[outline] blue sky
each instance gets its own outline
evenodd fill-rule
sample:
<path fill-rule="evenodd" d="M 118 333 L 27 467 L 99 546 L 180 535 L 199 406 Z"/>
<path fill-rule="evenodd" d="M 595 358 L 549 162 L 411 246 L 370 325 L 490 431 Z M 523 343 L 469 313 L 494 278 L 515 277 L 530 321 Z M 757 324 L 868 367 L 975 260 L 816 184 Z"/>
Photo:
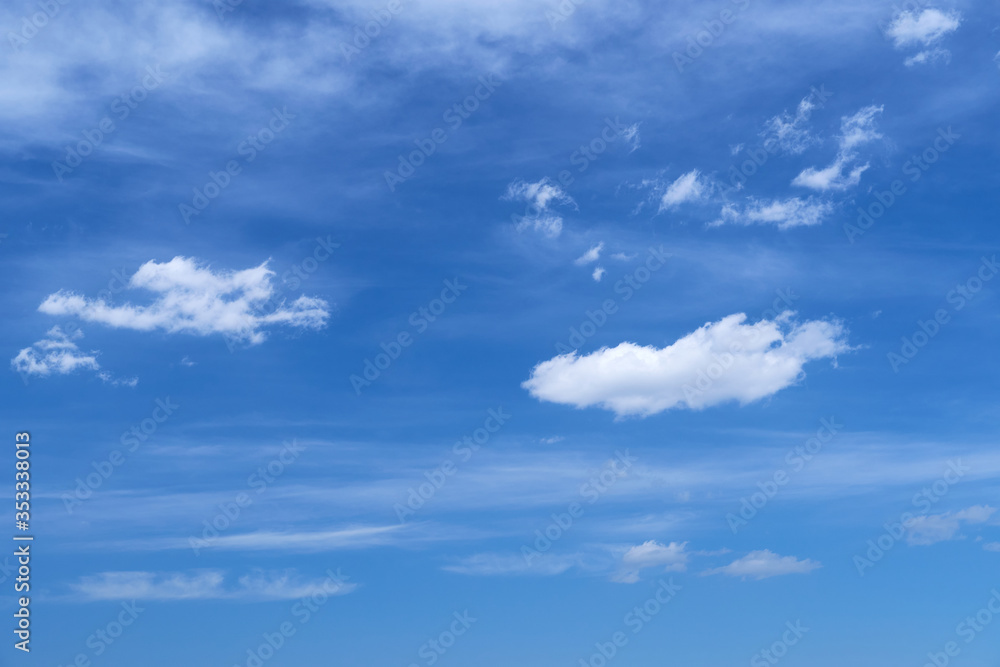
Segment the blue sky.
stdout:
<path fill-rule="evenodd" d="M 6 645 L 3 664 L 104 665 L 619 665 L 993 665 L 1000 638 L 997 412 L 997 103 L 1000 96 L 1000 10 L 983 2 L 731 2 L 699 3 L 404 0 L 388 2 L 52 2 L 5 5 L 0 111 L 4 347 L 9 363 L 1 412 L 9 433 L 30 430 L 33 444 L 33 642 L 30 656 Z M 9 559 L 0 561 L 5 609 L 16 605 Z"/>

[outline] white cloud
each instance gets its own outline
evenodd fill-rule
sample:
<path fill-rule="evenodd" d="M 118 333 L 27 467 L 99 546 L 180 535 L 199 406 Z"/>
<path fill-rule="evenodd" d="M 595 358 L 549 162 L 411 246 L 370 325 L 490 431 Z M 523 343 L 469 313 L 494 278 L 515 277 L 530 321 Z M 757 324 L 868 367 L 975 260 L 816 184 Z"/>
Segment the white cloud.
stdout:
<path fill-rule="evenodd" d="M 946 63 L 950 62 L 951 52 L 945 49 L 936 48 L 922 51 L 914 55 L 909 57 L 904 60 L 904 65 L 911 68 L 913 65 L 933 63 L 940 61 L 944 61 Z"/>
<path fill-rule="evenodd" d="M 919 13 L 912 11 L 902 12 L 897 15 L 886 31 L 887 36 L 893 40 L 894 45 L 897 49 L 919 44 L 924 46 L 928 46 L 938 41 L 948 34 L 957 30 L 961 22 L 961 15 L 957 12 L 946 13 L 936 8 L 928 8 Z"/>
<path fill-rule="evenodd" d="M 576 206 L 575 201 L 559 186 L 554 184 L 546 177 L 532 184 L 521 180 L 511 182 L 501 199 L 511 201 L 523 201 L 527 203 L 525 215 L 514 215 L 517 230 L 534 229 L 549 238 L 556 238 L 562 233 L 563 217 L 551 212 L 552 205 L 557 204 Z"/>
<path fill-rule="evenodd" d="M 871 105 L 860 109 L 855 115 L 842 117 L 841 133 L 838 139 L 839 148 L 836 158 L 830 166 L 820 169 L 811 167 L 804 170 L 791 182 L 794 185 L 822 191 L 833 190 L 843 190 L 858 184 L 862 173 L 868 169 L 869 164 L 855 164 L 857 157 L 857 148 L 882 137 L 875 127 L 876 116 L 883 112 L 883 107 Z M 845 168 L 850 170 L 845 174 Z"/>
<path fill-rule="evenodd" d="M 619 252 L 612 255 L 611 254 L 611 258 L 617 261 L 621 261 L 626 262 L 631 261 L 637 257 L 637 254 L 628 254 L 623 252 Z"/>
<path fill-rule="evenodd" d="M 751 197 L 742 211 L 732 204 L 725 205 L 720 213 L 720 218 L 708 224 L 709 227 L 731 224 L 749 225 L 754 224 L 773 224 L 782 230 L 794 227 L 819 225 L 832 212 L 833 206 L 828 202 L 815 201 L 811 196 L 806 200 L 796 197 L 780 200 L 761 200 Z"/>
<path fill-rule="evenodd" d="M 592 277 L 595 281 L 600 282 L 607 271 L 603 267 L 599 266 L 595 268 L 592 274 Z"/>
<path fill-rule="evenodd" d="M 520 576 L 524 575 L 551 576 L 561 574 L 579 563 L 578 558 L 571 556 L 558 556 L 550 554 L 534 554 L 530 559 L 521 554 L 499 554 L 483 553 L 464 558 L 457 563 L 443 567 L 444 570 L 460 574 L 486 576 Z"/>
<path fill-rule="evenodd" d="M 30 347 L 21 349 L 11 362 L 12 368 L 20 374 L 46 377 L 53 374 L 66 375 L 81 369 L 97 371 L 100 367 L 96 359 L 96 352 L 83 353 L 73 341 L 82 337 L 82 332 L 78 330 L 71 335 L 64 333 L 58 325 L 47 331 L 45 338 L 36 342 Z"/>
<path fill-rule="evenodd" d="M 770 577 L 791 574 L 805 574 L 822 567 L 821 563 L 809 559 L 799 560 L 792 556 L 782 557 L 766 549 L 751 552 L 745 556 L 725 566 L 704 571 L 704 575 L 719 574 L 742 578 L 751 577 L 758 580 Z"/>
<path fill-rule="evenodd" d="M 795 155 L 802 153 L 817 141 L 805 126 L 816 106 L 809 96 L 800 101 L 793 118 L 786 112 L 767 121 L 762 135 L 766 146 L 770 148 L 776 146 L 782 151 Z"/>
<path fill-rule="evenodd" d="M 662 196 L 659 209 L 661 212 L 678 206 L 683 203 L 701 199 L 709 187 L 698 169 L 693 170 L 678 177 L 666 190 Z"/>
<path fill-rule="evenodd" d="M 1000 552 L 1000 542 L 991 542 L 983 545 L 984 550 L 994 552 Z"/>
<path fill-rule="evenodd" d="M 156 298 L 148 305 L 113 305 L 101 299 L 89 299 L 71 292 L 61 291 L 51 295 L 38 307 L 41 312 L 53 315 L 74 315 L 85 321 L 101 323 L 112 327 L 146 331 L 161 330 L 168 333 L 184 333 L 198 335 L 224 334 L 242 342 L 257 344 L 266 339 L 265 327 L 276 326 L 317 329 L 324 327 L 329 316 L 328 304 L 321 299 L 301 296 L 289 303 L 280 298 L 272 282 L 274 272 L 269 269 L 267 261 L 256 267 L 240 271 L 216 272 L 190 258 L 176 257 L 167 263 L 147 262 L 130 277 L 128 289 L 143 289 L 153 293 Z"/>
<path fill-rule="evenodd" d="M 632 547 L 623 555 L 621 569 L 613 576 L 613 580 L 622 583 L 637 583 L 642 569 L 653 567 L 663 567 L 665 571 L 681 572 L 686 570 L 689 554 L 686 550 L 687 542 L 680 543 L 672 542 L 668 545 L 664 545 L 652 540 Z"/>
<path fill-rule="evenodd" d="M 814 320 L 799 324 L 792 321 L 793 313 L 786 312 L 774 319 L 745 325 L 746 315 L 739 313 L 705 325 L 664 348 L 624 342 L 613 348 L 602 348 L 588 355 L 578 356 L 576 352 L 561 355 L 537 365 L 522 386 L 538 399 L 582 408 L 597 406 L 613 411 L 619 417 L 630 415 L 648 416 L 673 408 L 701 409 L 730 401 L 746 404 L 769 396 L 797 382 L 804 376 L 803 367 L 808 361 L 835 356 L 850 349 L 846 341 L 847 332 L 839 321 Z"/>
<path fill-rule="evenodd" d="M 127 386 L 132 388 L 136 387 L 138 383 L 138 377 L 123 378 L 119 378 L 106 371 L 100 371 L 97 375 L 102 381 L 113 386 Z"/>
<path fill-rule="evenodd" d="M 996 509 L 985 505 L 971 507 L 958 512 L 919 516 L 914 518 L 906 525 L 907 531 L 907 544 L 912 545 L 927 546 L 943 541 L 955 539 L 963 523 L 972 524 L 979 524 L 984 523 L 995 513 Z"/>
<path fill-rule="evenodd" d="M 107 572 L 85 577 L 70 587 L 81 597 L 88 600 L 203 600 L 208 599 L 275 600 L 294 599 L 323 592 L 329 595 L 344 595 L 355 589 L 355 584 L 346 583 L 346 577 L 332 573 L 322 580 L 301 581 L 292 571 L 274 572 L 255 571 L 241 577 L 233 584 L 227 584 L 225 572 L 214 570 L 204 570 L 191 573 L 132 571 Z"/>
<path fill-rule="evenodd" d="M 604 243 L 601 242 L 591 248 L 581 256 L 574 261 L 575 265 L 582 266 L 597 261 L 604 247 Z"/>
<path fill-rule="evenodd" d="M 640 123 L 635 123 L 625 128 L 622 133 L 622 136 L 629 145 L 630 147 L 629 154 L 641 147 L 641 138 L 639 130 Z"/>

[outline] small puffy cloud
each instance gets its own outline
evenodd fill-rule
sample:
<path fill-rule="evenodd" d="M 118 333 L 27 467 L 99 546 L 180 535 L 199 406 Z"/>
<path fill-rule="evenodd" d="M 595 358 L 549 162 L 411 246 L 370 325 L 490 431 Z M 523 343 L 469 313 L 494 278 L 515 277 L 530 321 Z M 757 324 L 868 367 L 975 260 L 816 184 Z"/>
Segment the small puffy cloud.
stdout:
<path fill-rule="evenodd" d="M 518 180 L 510 183 L 502 199 L 509 201 L 522 201 L 527 204 L 524 215 L 512 215 L 518 230 L 532 229 L 549 238 L 557 238 L 561 233 L 564 219 L 550 210 L 557 204 L 576 206 L 574 200 L 559 186 L 552 183 L 547 177 L 541 180 L 533 183 Z"/>
<path fill-rule="evenodd" d="M 705 325 L 662 349 L 625 342 L 613 348 L 604 347 L 588 355 L 579 356 L 576 352 L 561 355 L 537 365 L 522 386 L 538 399 L 582 408 L 596 406 L 613 411 L 619 418 L 632 415 L 647 416 L 675 408 L 701 409 L 730 401 L 746 404 L 772 395 L 804 378 L 803 367 L 808 361 L 833 357 L 850 349 L 846 341 L 847 333 L 840 321 L 817 320 L 800 323 L 793 322 L 794 313 L 786 312 L 773 319 L 746 325 L 746 314 L 738 313 Z"/>
<path fill-rule="evenodd" d="M 106 371 L 100 371 L 97 375 L 102 381 L 113 386 L 127 386 L 131 388 L 137 387 L 138 382 L 138 377 L 123 378 L 119 378 Z"/>
<path fill-rule="evenodd" d="M 907 543 L 912 546 L 927 546 L 940 542 L 955 539 L 963 524 L 977 524 L 986 523 L 997 509 L 983 505 L 970 507 L 958 512 L 919 516 L 914 518 L 906 524 L 907 534 Z"/>
<path fill-rule="evenodd" d="M 581 266 L 597 261 L 604 247 L 604 243 L 601 242 L 591 248 L 581 256 L 574 261 L 574 264 Z"/>
<path fill-rule="evenodd" d="M 314 329 L 324 328 L 329 315 L 329 306 L 323 299 L 301 296 L 290 302 L 280 298 L 272 280 L 275 273 L 268 268 L 267 261 L 254 268 L 238 271 L 215 271 L 192 258 L 176 257 L 167 263 L 148 261 L 129 279 L 128 290 L 145 290 L 153 294 L 153 301 L 146 305 L 127 304 L 116 306 L 102 299 L 90 299 L 64 290 L 48 296 L 39 307 L 40 312 L 52 315 L 71 316 L 112 327 L 144 331 L 160 330 L 169 333 L 183 333 L 203 336 L 221 334 L 242 342 L 257 344 L 267 339 L 263 328 L 274 326 Z"/>
<path fill-rule="evenodd" d="M 329 572 L 326 579 L 303 581 L 291 571 L 269 572 L 258 570 L 238 578 L 236 582 L 227 583 L 226 573 L 218 570 L 203 570 L 190 573 L 172 572 L 127 571 L 107 572 L 84 577 L 78 582 L 70 585 L 76 594 L 86 600 L 194 600 L 217 599 L 242 600 L 278 600 L 295 599 L 324 592 L 328 595 L 347 594 L 356 588 L 356 584 L 346 583 L 347 576 Z"/>
<path fill-rule="evenodd" d="M 820 169 L 811 167 L 804 170 L 791 182 L 795 185 L 821 191 L 834 190 L 844 190 L 858 184 L 862 174 L 869 168 L 868 164 L 857 164 L 857 148 L 883 137 L 876 129 L 876 117 L 883 112 L 883 107 L 871 105 L 863 108 L 853 115 L 842 117 L 841 132 L 838 138 L 839 149 L 836 158 L 830 166 Z"/>
<path fill-rule="evenodd" d="M 745 556 L 725 566 L 704 571 L 704 575 L 723 574 L 730 576 L 745 578 L 749 577 L 759 580 L 776 576 L 792 574 L 805 574 L 822 567 L 821 563 L 808 559 L 800 560 L 792 556 L 782 557 L 766 549 L 751 552 Z"/>
<path fill-rule="evenodd" d="M 711 227 L 732 224 L 748 225 L 757 224 L 773 224 L 782 230 L 794 227 L 819 225 L 832 212 L 833 206 L 828 202 L 817 201 L 810 197 L 804 200 L 797 197 L 780 200 L 762 200 L 750 197 L 742 210 L 731 204 L 724 205 L 719 218 L 707 225 Z"/>
<path fill-rule="evenodd" d="M 696 201 L 702 198 L 709 188 L 705 180 L 698 169 L 693 170 L 679 177 L 669 185 L 661 198 L 659 211 L 669 210 L 685 202 Z"/>
<path fill-rule="evenodd" d="M 639 545 L 632 547 L 622 556 L 621 569 L 612 577 L 614 581 L 622 583 L 637 583 L 642 569 L 653 567 L 663 567 L 665 571 L 681 572 L 686 570 L 689 554 L 686 549 L 687 543 L 672 542 L 667 545 L 651 540 Z"/>
<path fill-rule="evenodd" d="M 961 22 L 961 15 L 955 11 L 946 13 L 936 8 L 927 8 L 920 12 L 912 11 L 901 12 L 894 19 L 886 31 L 887 36 L 893 40 L 895 48 L 903 48 L 916 45 L 929 46 L 938 41 L 948 34 L 957 30 Z"/>
<path fill-rule="evenodd" d="M 53 374 L 60 375 L 67 375 L 79 370 L 99 371 L 100 367 L 96 359 L 95 352 L 83 353 L 73 341 L 82 337 L 82 332 L 78 330 L 70 334 L 64 333 L 58 325 L 48 331 L 43 339 L 36 342 L 30 347 L 21 349 L 11 362 L 12 369 L 23 375 L 47 377 Z"/>
<path fill-rule="evenodd" d="M 770 149 L 779 149 L 784 152 L 794 155 L 800 154 L 817 141 L 806 126 L 816 105 L 809 96 L 800 101 L 794 117 L 786 112 L 772 118 L 766 122 L 762 135 L 766 147 Z"/>
<path fill-rule="evenodd" d="M 606 271 L 603 267 L 599 266 L 595 268 L 592 274 L 592 278 L 597 282 L 601 281 L 606 272 Z"/>

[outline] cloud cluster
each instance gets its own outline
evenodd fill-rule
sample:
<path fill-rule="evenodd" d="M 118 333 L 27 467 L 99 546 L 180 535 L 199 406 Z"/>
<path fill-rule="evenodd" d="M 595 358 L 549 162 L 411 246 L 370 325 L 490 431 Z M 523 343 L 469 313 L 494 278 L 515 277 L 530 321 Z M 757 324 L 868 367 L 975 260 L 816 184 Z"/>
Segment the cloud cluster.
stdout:
<path fill-rule="evenodd" d="M 956 512 L 952 512 L 934 515 L 925 515 L 916 517 L 907 523 L 907 543 L 912 546 L 927 546 L 940 542 L 954 539 L 958 534 L 963 524 L 981 524 L 987 522 L 997 509 L 983 505 L 978 505 Z"/>
<path fill-rule="evenodd" d="M 800 154 L 816 142 L 806 125 L 817 105 L 809 96 L 800 101 L 794 117 L 786 112 L 772 118 L 766 122 L 762 135 L 765 147 L 772 150 L 777 150 L 794 155 Z"/>
<path fill-rule="evenodd" d="M 522 180 L 511 182 L 502 198 L 509 201 L 522 201 L 527 204 L 524 214 L 514 216 L 516 228 L 520 231 L 531 228 L 549 238 L 557 238 L 562 232 L 563 218 L 551 210 L 554 204 L 576 205 L 573 199 L 559 186 L 552 183 L 547 177 L 531 184 Z"/>
<path fill-rule="evenodd" d="M 30 347 L 21 349 L 11 362 L 12 369 L 23 375 L 47 377 L 53 374 L 60 375 L 67 375 L 79 370 L 87 370 L 98 371 L 100 367 L 97 361 L 95 352 L 83 353 L 73 341 L 82 337 L 83 333 L 78 330 L 70 334 L 64 333 L 58 325 L 48 331 L 43 339 L 36 342 Z"/>
<path fill-rule="evenodd" d="M 66 291 L 60 291 L 47 297 L 38 308 L 43 313 L 60 316 L 75 316 L 85 321 L 103 324 L 115 328 L 201 335 L 221 334 L 249 344 L 258 344 L 266 339 L 265 327 L 278 326 L 312 329 L 323 329 L 329 316 L 329 306 L 323 299 L 301 296 L 289 303 L 278 297 L 267 261 L 254 268 L 238 271 L 215 271 L 192 258 L 176 257 L 167 263 L 148 261 L 129 280 L 128 289 L 150 291 L 155 297 L 148 305 L 113 305 L 102 299 L 91 299 Z"/>
<path fill-rule="evenodd" d="M 955 11 L 945 12 L 935 8 L 928 8 L 921 11 L 906 11 L 898 13 L 886 30 L 886 34 L 893 42 L 896 49 L 903 49 L 915 46 L 922 47 L 921 51 L 903 61 L 906 66 L 931 63 L 941 60 L 948 61 L 951 53 L 937 45 L 945 36 L 957 30 L 961 22 L 961 14 Z"/>
<path fill-rule="evenodd" d="M 839 146 L 837 156 L 832 164 L 821 169 L 811 167 L 804 170 L 793 180 L 792 184 L 820 191 L 843 190 L 859 184 L 862 173 L 868 169 L 869 163 L 857 164 L 858 147 L 875 140 L 882 138 L 875 125 L 876 117 L 883 112 L 883 107 L 871 105 L 861 109 L 853 115 L 842 117 L 841 133 L 838 139 Z"/>
<path fill-rule="evenodd" d="M 663 348 L 624 342 L 613 348 L 604 347 L 588 355 L 564 354 L 538 364 L 522 386 L 538 399 L 582 408 L 596 406 L 613 411 L 619 417 L 635 415 L 644 417 L 674 408 L 701 409 L 730 401 L 746 404 L 769 396 L 797 382 L 803 375 L 803 367 L 808 361 L 832 357 L 849 350 L 844 325 L 836 320 L 818 320 L 796 323 L 792 313 L 786 312 L 773 319 L 746 325 L 746 314 L 737 313 L 706 325 Z"/>

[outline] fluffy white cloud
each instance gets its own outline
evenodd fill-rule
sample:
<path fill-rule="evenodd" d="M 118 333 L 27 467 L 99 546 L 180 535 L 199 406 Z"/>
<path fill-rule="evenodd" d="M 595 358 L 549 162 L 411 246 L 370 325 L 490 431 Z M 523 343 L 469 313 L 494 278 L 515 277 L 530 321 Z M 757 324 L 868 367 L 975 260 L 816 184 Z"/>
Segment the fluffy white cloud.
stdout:
<path fill-rule="evenodd" d="M 144 331 L 161 330 L 166 332 L 200 335 L 222 334 L 250 344 L 258 344 L 266 339 L 265 326 L 280 326 L 316 329 L 324 327 L 329 316 L 328 304 L 321 299 L 301 296 L 289 303 L 280 297 L 272 281 L 273 273 L 266 262 L 254 268 L 239 271 L 217 272 L 191 258 L 177 257 L 166 263 L 146 262 L 129 280 L 128 289 L 144 289 L 156 295 L 149 305 L 113 305 L 101 299 L 89 299 L 71 292 L 61 291 L 51 295 L 38 307 L 41 312 L 53 315 L 76 316 L 85 321 L 101 323 L 112 327 Z"/>
<path fill-rule="evenodd" d="M 887 36 L 891 38 L 896 48 L 902 48 L 914 45 L 928 46 L 938 41 L 948 34 L 957 30 L 961 22 L 961 15 L 955 11 L 946 13 L 936 8 L 928 8 L 918 13 L 914 11 L 902 12 L 897 15 L 886 31 Z"/>
<path fill-rule="evenodd" d="M 225 572 L 215 570 L 205 570 L 191 573 L 132 571 L 107 572 L 85 577 L 71 586 L 76 594 L 87 600 L 182 600 L 207 599 L 272 600 L 295 599 L 323 592 L 329 595 L 344 595 L 355 589 L 357 585 L 345 582 L 347 578 L 332 572 L 323 580 L 302 581 L 290 571 L 276 572 L 255 571 L 241 577 L 233 584 L 227 585 Z"/>
<path fill-rule="evenodd" d="M 575 201 L 559 186 L 552 183 L 548 178 L 544 178 L 532 184 L 521 180 L 510 183 L 502 199 L 510 201 L 524 201 L 527 205 L 523 215 L 516 214 L 512 216 L 519 232 L 531 228 L 549 238 L 557 238 L 561 233 L 564 219 L 551 211 L 552 205 L 557 204 L 576 206 Z"/>
<path fill-rule="evenodd" d="M 745 556 L 725 566 L 708 570 L 703 573 L 707 575 L 714 574 L 724 574 L 729 576 L 745 578 L 750 577 L 758 580 L 775 576 L 791 574 L 805 574 L 822 567 L 821 563 L 808 559 L 800 560 L 792 556 L 782 557 L 766 549 L 751 552 Z"/>
<path fill-rule="evenodd" d="M 597 282 L 601 281 L 606 272 L 606 271 L 603 267 L 599 266 L 595 268 L 592 274 L 592 278 Z"/>
<path fill-rule="evenodd" d="M 815 200 L 811 197 L 804 200 L 797 197 L 780 200 L 761 200 L 750 197 L 742 210 L 731 204 L 726 204 L 720 212 L 720 218 L 708 224 L 709 227 L 733 224 L 749 225 L 754 224 L 773 224 L 783 230 L 793 227 L 818 225 L 833 211 L 832 204 Z"/>
<path fill-rule="evenodd" d="M 762 135 L 766 146 L 770 149 L 777 148 L 784 152 L 796 155 L 803 152 L 816 141 L 807 128 L 806 125 L 816 105 L 809 96 L 800 101 L 794 117 L 786 112 L 767 121 Z"/>
<path fill-rule="evenodd" d="M 869 168 L 868 164 L 857 164 L 857 148 L 882 137 L 875 127 L 876 116 L 883 112 L 883 107 L 871 105 L 863 108 L 853 115 L 842 117 L 841 133 L 838 139 L 839 148 L 836 158 L 830 166 L 820 169 L 811 167 L 804 170 L 793 180 L 791 184 L 821 191 L 834 190 L 843 190 L 859 184 L 861 175 Z"/>
<path fill-rule="evenodd" d="M 803 365 L 809 361 L 834 356 L 850 349 L 846 341 L 847 332 L 839 321 L 814 320 L 799 324 L 793 321 L 793 313 L 787 312 L 773 319 L 745 325 L 746 314 L 738 313 L 706 325 L 666 347 L 642 346 L 627 342 L 579 357 L 576 352 L 561 355 L 537 365 L 522 386 L 538 399 L 582 408 L 596 405 L 612 411 L 619 417 L 630 415 L 648 416 L 673 408 L 699 409 L 734 400 L 744 404 L 769 396 L 797 382 L 803 375 Z"/>
<path fill-rule="evenodd" d="M 604 243 L 601 242 L 591 248 L 581 256 L 574 261 L 575 265 L 582 266 L 597 261 L 604 247 Z"/>
<path fill-rule="evenodd" d="M 78 330 L 71 335 L 63 332 L 60 327 L 56 326 L 47 331 L 45 338 L 36 342 L 30 347 L 21 349 L 11 362 L 12 369 L 24 375 L 46 377 L 53 374 L 65 375 L 81 369 L 97 371 L 100 367 L 96 359 L 96 352 L 83 353 L 73 341 L 82 337 L 82 332 Z"/>
<path fill-rule="evenodd" d="M 680 572 L 686 570 L 689 554 L 686 549 L 687 543 L 670 542 L 667 546 L 652 540 L 630 548 L 622 557 L 621 569 L 613 576 L 613 580 L 622 583 L 634 583 L 638 581 L 642 569 L 653 567 L 663 567 L 665 571 L 675 571 Z"/>
<path fill-rule="evenodd" d="M 996 509 L 985 505 L 971 507 L 958 512 L 919 516 L 907 523 L 907 544 L 925 546 L 953 539 L 957 536 L 963 524 L 978 524 L 985 523 L 995 513 Z"/>
<path fill-rule="evenodd" d="M 697 168 L 679 177 L 669 185 L 661 198 L 659 211 L 669 210 L 683 203 L 700 200 L 709 188 L 709 186 Z"/>

